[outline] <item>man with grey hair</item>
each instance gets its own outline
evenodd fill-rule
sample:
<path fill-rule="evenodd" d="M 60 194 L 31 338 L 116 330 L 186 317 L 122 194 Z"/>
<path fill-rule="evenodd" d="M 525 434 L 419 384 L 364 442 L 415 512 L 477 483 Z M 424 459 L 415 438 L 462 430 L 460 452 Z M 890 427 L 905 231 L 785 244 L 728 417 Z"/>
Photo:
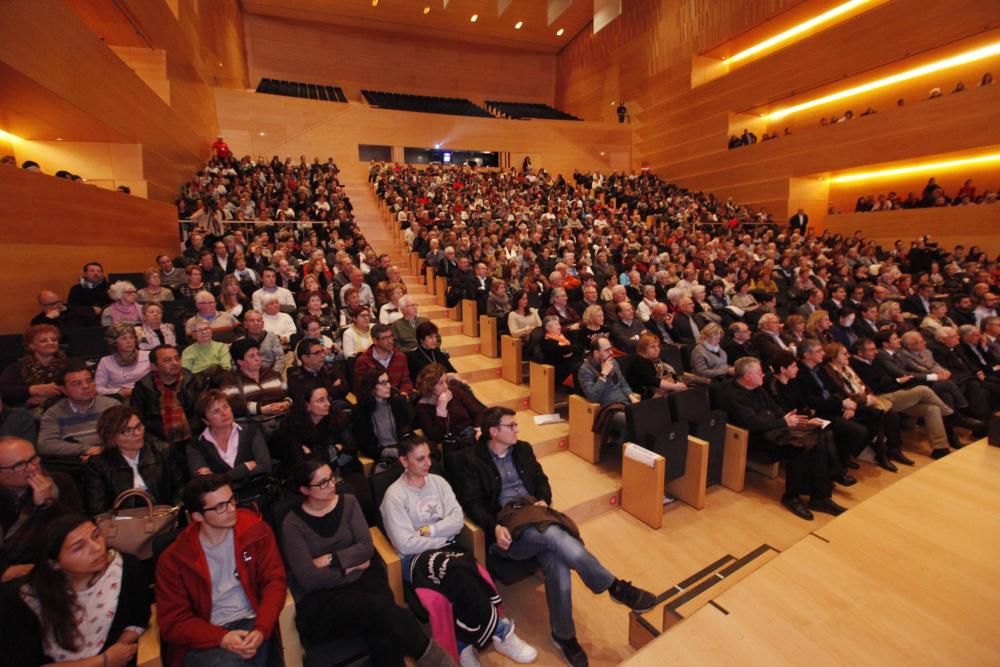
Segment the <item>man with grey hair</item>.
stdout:
<path fill-rule="evenodd" d="M 961 349 L 961 339 L 958 328 L 953 327 L 941 327 L 935 333 L 935 340 L 928 346 L 934 359 L 942 366 L 951 372 L 953 381 L 960 387 L 970 404 L 969 411 L 975 418 L 986 421 L 991 414 L 996 399 L 984 381 L 986 377 L 984 372 L 973 367 Z"/>
<path fill-rule="evenodd" d="M 725 391 L 727 417 L 731 423 L 749 431 L 751 449 L 771 460 L 782 460 L 786 462 L 785 490 L 780 501 L 795 515 L 806 520 L 813 520 L 812 510 L 837 515 L 847 509 L 832 501 L 833 485 L 826 448 L 817 445 L 820 421 L 793 412 L 785 412 L 763 388 L 764 374 L 760 360 L 750 357 L 743 357 L 735 361 L 733 379 L 728 384 Z M 802 500 L 803 495 L 809 496 L 808 506 Z"/>
<path fill-rule="evenodd" d="M 403 316 L 391 325 L 392 334 L 397 346 L 406 353 L 416 349 L 419 342 L 417 338 L 416 330 L 419 325 L 430 320 L 418 316 L 418 305 L 410 295 L 405 295 L 399 299 L 399 309 Z"/>
<path fill-rule="evenodd" d="M 1000 316 L 989 316 L 983 318 L 980 322 L 980 326 L 982 333 L 985 347 L 996 357 L 1000 359 Z"/>
<path fill-rule="evenodd" d="M 953 419 L 957 425 L 976 430 L 982 427 L 982 422 L 971 420 L 957 413 L 967 409 L 969 404 L 960 388 L 951 378 L 951 372 L 937 363 L 932 355 L 927 349 L 926 342 L 921 334 L 915 331 L 905 332 L 901 337 L 893 331 L 885 331 L 879 333 L 875 341 L 879 348 L 876 361 L 893 379 L 899 380 L 906 378 L 918 383 L 928 385 L 957 414 Z"/>

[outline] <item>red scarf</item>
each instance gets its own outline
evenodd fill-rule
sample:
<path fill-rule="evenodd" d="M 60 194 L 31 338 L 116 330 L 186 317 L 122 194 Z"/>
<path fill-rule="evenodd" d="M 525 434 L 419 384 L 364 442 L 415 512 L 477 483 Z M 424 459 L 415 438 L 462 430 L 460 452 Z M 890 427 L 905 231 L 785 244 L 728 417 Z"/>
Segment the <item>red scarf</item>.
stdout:
<path fill-rule="evenodd" d="M 164 438 L 169 442 L 177 442 L 190 439 L 192 434 L 190 425 L 185 412 L 179 401 L 178 393 L 183 380 L 183 376 L 176 381 L 176 388 L 166 385 L 161 379 L 158 373 L 154 373 L 153 378 L 154 386 L 160 393 L 160 408 L 163 425 Z"/>

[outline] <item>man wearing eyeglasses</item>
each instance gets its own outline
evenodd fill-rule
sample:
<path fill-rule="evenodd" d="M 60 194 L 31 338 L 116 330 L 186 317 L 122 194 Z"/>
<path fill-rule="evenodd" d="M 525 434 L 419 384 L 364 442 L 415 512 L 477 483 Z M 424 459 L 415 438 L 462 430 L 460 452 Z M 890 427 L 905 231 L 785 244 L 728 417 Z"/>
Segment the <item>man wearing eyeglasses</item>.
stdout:
<path fill-rule="evenodd" d="M 209 475 L 193 479 L 183 490 L 182 501 L 190 515 L 191 523 L 161 555 L 156 568 L 156 604 L 162 640 L 170 645 L 168 667 L 209 667 L 242 665 L 264 667 L 270 650 L 277 650 L 270 642 L 286 599 L 287 586 L 285 570 L 273 532 L 260 516 L 250 511 L 237 509 L 234 492 L 225 475 Z"/>
<path fill-rule="evenodd" d="M 320 339 L 306 337 L 297 344 L 295 352 L 299 364 L 287 371 L 287 383 L 288 393 L 294 404 L 304 404 L 306 391 L 311 385 L 319 384 L 327 389 L 332 408 L 342 410 L 351 408 L 346 399 L 349 389 L 346 377 L 340 365 L 335 363 L 326 363 L 326 351 Z"/>
<path fill-rule="evenodd" d="M 50 290 L 42 290 L 37 296 L 37 301 L 41 311 L 30 321 L 30 325 L 43 324 L 52 324 L 64 332 L 66 328 L 90 326 L 99 324 L 99 319 L 91 308 L 68 308 L 59 295 Z"/>
<path fill-rule="evenodd" d="M 379 370 L 387 373 L 392 384 L 403 396 L 408 396 L 413 390 L 407 359 L 403 351 L 396 348 L 391 326 L 378 324 L 372 327 L 371 334 L 373 344 L 363 353 L 358 355 L 355 364 L 355 377 L 359 378 L 374 370 Z"/>
<path fill-rule="evenodd" d="M 588 588 L 595 593 L 608 592 L 614 600 L 636 611 L 648 611 L 655 603 L 655 597 L 650 593 L 614 576 L 569 532 L 558 524 L 525 526 L 515 535 L 497 520 L 504 507 L 525 497 L 536 498 L 535 505 L 550 506 L 553 499 L 548 479 L 534 455 L 531 444 L 518 440 L 518 427 L 514 411 L 504 407 L 491 407 L 483 414 L 480 421 L 483 435 L 476 445 L 465 450 L 456 460 L 455 480 L 458 499 L 468 517 L 482 527 L 492 554 L 515 560 L 537 558 L 544 572 L 552 638 L 570 664 L 576 667 L 586 667 L 588 656 L 577 641 L 572 610 L 570 570 L 575 570 Z"/>
<path fill-rule="evenodd" d="M 14 436 L 0 437 L 0 581 L 5 582 L 27 574 L 30 570 L 34 554 L 35 536 L 42 527 L 60 512 L 81 511 L 82 507 L 76 486 L 69 476 L 61 473 L 48 473 L 42 467 L 34 446 L 30 441 Z"/>

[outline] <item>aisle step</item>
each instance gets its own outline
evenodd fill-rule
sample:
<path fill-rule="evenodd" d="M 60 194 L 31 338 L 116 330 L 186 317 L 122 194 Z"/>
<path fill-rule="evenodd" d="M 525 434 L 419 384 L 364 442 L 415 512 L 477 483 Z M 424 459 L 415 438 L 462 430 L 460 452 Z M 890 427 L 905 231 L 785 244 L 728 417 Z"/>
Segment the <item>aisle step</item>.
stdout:
<path fill-rule="evenodd" d="M 450 354 L 453 359 L 465 355 L 479 353 L 480 341 L 478 337 L 471 337 L 460 334 L 442 336 L 441 348 Z"/>
<path fill-rule="evenodd" d="M 579 523 L 617 509 L 620 502 L 621 488 L 620 476 L 614 464 L 594 465 L 567 451 L 546 455 L 542 465 L 552 487 L 553 497 L 553 505 Z"/>
<path fill-rule="evenodd" d="M 468 383 L 499 378 L 501 369 L 500 359 L 488 358 L 480 354 L 475 354 L 454 358 L 451 363 Z M 461 324 L 450 322 L 449 324 L 458 326 L 460 332 Z M 440 329 L 443 324 L 437 323 Z"/>
<path fill-rule="evenodd" d="M 527 410 L 529 406 L 529 391 L 526 385 L 514 385 L 502 379 L 492 379 L 469 383 L 475 395 L 481 402 L 490 407 L 501 406 L 516 410 Z"/>

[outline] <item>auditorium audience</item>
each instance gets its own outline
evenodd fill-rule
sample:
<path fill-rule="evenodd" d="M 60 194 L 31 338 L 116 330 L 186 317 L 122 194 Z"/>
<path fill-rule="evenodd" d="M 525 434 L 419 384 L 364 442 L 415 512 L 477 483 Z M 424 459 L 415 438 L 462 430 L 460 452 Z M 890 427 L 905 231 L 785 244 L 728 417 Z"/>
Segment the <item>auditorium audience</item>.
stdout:
<path fill-rule="evenodd" d="M 996 265 L 975 248 L 945 251 L 926 239 L 881 248 L 862 237 L 773 227 L 766 212 L 674 187 L 649 173 L 575 174 L 565 179 L 546 172 L 373 164 L 370 181 L 415 250 L 462 295 L 525 341 L 525 354 L 554 365 L 557 386 L 578 372 L 578 392 L 621 416 L 622 405 L 687 389 L 683 375 L 718 379 L 729 421 L 750 430 L 753 455 L 787 462 L 784 505 L 801 518 L 844 511 L 832 498 L 832 481 L 847 486 L 858 482 L 845 472 L 867 445 L 883 469 L 913 464 L 903 453 L 901 432 L 918 416 L 935 459 L 961 445 L 955 427 L 981 435 L 991 411 L 1000 406 L 1000 327 Z M 56 294 L 40 292 L 41 313 L 25 336 L 27 355 L 0 374 L 2 397 L 12 406 L 56 402 L 43 416 L 38 452 L 84 458 L 85 509 L 104 512 L 122 489 L 145 488 L 162 504 L 175 501 L 182 476 L 228 473 L 239 497 L 251 477 L 262 481 L 273 471 L 264 431 L 275 436 L 275 458 L 312 467 L 294 482 L 318 516 L 291 511 L 307 529 L 297 565 L 289 558 L 297 600 L 327 600 L 354 588 L 306 584 L 318 569 L 351 579 L 320 523 L 352 505 L 363 529 L 345 536 L 344 550 L 361 546 L 376 515 L 358 450 L 375 460 L 377 471 L 405 469 L 396 487 L 430 479 L 427 445 L 399 446 L 413 426 L 454 453 L 470 449 L 458 493 L 498 553 L 516 549 L 519 538 L 494 529 L 499 506 L 484 512 L 469 489 L 485 480 L 482 462 L 502 470 L 504 453 L 519 446 L 513 415 L 491 413 L 458 378 L 433 323 L 423 318 L 388 256 L 376 254 L 356 228 L 333 165 L 216 157 L 186 188 L 180 203 L 202 221 L 175 266 L 167 253 L 158 257 L 142 291 L 121 280 L 108 287 L 101 265 L 92 261 L 64 307 Z M 213 623 L 211 589 L 172 571 L 178 583 L 160 615 L 180 626 L 197 619 L 197 633 L 161 629 L 167 643 L 205 653 L 197 664 L 216 664 L 221 650 L 243 661 L 267 655 L 278 606 L 253 619 L 261 605 L 254 583 L 226 577 L 246 593 L 239 626 Z M 14 523 L 31 496 L 79 502 L 21 445 L 11 461 L 0 438 L 0 567 L 5 579 L 27 573 L 22 528 Z M 234 489 L 220 481 L 192 495 L 194 523 L 166 567 L 178 569 L 180 561 L 218 563 L 220 540 L 265 540 L 266 529 L 235 510 Z M 60 332 L 96 322 L 103 312 L 111 353 L 97 365 L 97 387 L 87 369 L 60 351 Z M 903 202 L 893 194 L 870 199 L 870 210 L 988 201 L 970 179 L 950 201 L 934 180 Z M 580 662 L 581 652 L 559 581 L 549 583 L 553 635 L 568 658 Z M 173 287 L 198 310 L 190 320 L 193 342 L 179 356 L 172 326 L 162 320 Z M 363 633 L 363 619 L 336 613 L 338 620 L 301 618 L 299 630 L 315 641 Z M 498 649 L 514 632 L 500 620 L 460 647 L 465 665 L 492 636 Z M 394 514 L 405 534 L 396 545 L 405 559 L 425 552 L 399 549 L 432 523 L 417 521 L 404 506 Z M 422 631 L 393 647 L 417 658 L 429 645 Z M 246 333 L 229 347 L 211 336 L 235 331 L 242 318 Z M 0 413 L 0 427 L 24 422 L 10 406 Z M 536 461 L 520 485 L 534 491 L 539 469 Z M 568 570 L 554 558 L 542 567 L 555 578 Z M 773 372 L 772 396 L 763 390 L 762 363 Z M 282 381 L 288 344 L 299 361 Z M 606 577 L 596 583 L 589 573 L 584 580 L 593 590 L 606 590 Z M 364 592 L 384 602 L 384 582 Z M 130 400 L 132 408 L 108 402 L 107 394 Z M 273 218 L 302 219 L 300 228 L 275 222 Z M 192 429 L 196 404 L 205 429 Z M 171 322 L 181 318 L 175 304 L 167 308 Z M 192 590 L 196 603 L 173 598 Z M 676 369 L 663 359 L 690 359 Z M 220 390 L 204 390 L 210 374 Z M 353 385 L 356 407 L 345 401 Z M 346 361 L 336 355 L 339 335 Z"/>

